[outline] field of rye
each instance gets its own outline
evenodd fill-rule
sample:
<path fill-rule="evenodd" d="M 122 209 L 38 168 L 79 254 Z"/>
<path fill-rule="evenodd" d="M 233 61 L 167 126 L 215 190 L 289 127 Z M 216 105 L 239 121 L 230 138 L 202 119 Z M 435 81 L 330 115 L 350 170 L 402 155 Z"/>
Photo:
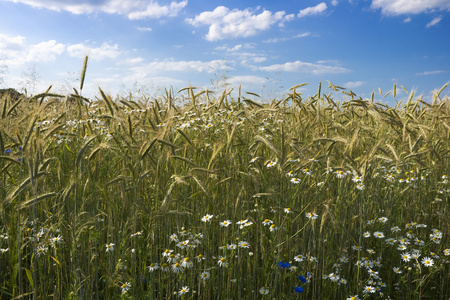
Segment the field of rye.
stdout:
<path fill-rule="evenodd" d="M 189 87 L 176 92 L 168 90 L 159 97 L 131 95 L 125 98 L 111 98 L 100 89 L 96 99 L 81 97 L 84 79 L 82 75 L 80 87 L 68 98 L 47 92 L 27 98 L 13 99 L 5 95 L 0 101 L 0 299 L 448 299 L 450 295 L 449 201 L 450 197 L 450 101 L 438 91 L 429 104 L 410 93 L 408 99 L 393 106 L 362 98 L 337 86 L 320 87 L 314 96 L 305 97 L 298 92 L 301 85 L 292 88 L 283 100 L 260 99 L 257 94 L 226 90 L 214 93 Z M 397 89 L 380 96 L 395 102 Z"/>

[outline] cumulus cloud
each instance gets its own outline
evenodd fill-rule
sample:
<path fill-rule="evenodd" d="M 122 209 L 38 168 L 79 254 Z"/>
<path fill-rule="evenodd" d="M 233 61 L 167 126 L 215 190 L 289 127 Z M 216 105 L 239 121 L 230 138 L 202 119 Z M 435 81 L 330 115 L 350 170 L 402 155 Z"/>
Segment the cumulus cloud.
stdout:
<path fill-rule="evenodd" d="M 230 10 L 228 7 L 220 6 L 212 11 L 206 11 L 201 13 L 193 18 L 186 19 L 186 22 L 197 27 L 204 25 L 209 25 L 209 30 L 205 38 L 207 41 L 213 41 L 243 37 L 247 37 L 255 35 L 262 31 L 268 30 L 273 25 L 277 23 L 280 24 L 285 21 L 293 19 L 291 15 L 286 16 L 284 11 L 273 12 L 265 10 L 258 14 L 249 9 L 241 10 L 236 9 Z"/>
<path fill-rule="evenodd" d="M 178 2 L 174 1 L 167 5 L 160 5 L 157 1 L 136 0 L 132 1 L 114 0 L 82 0 L 78 1 L 68 0 L 3 0 L 17 3 L 21 3 L 32 6 L 32 7 L 48 9 L 56 11 L 67 11 L 74 14 L 86 14 L 96 12 L 103 12 L 111 14 L 118 14 L 127 16 L 130 19 L 144 19 L 151 18 L 172 17 L 177 15 L 187 4 L 187 0 L 185 0 Z"/>
<path fill-rule="evenodd" d="M 300 10 L 300 12 L 296 15 L 300 18 L 311 15 L 315 15 L 319 14 L 323 12 L 327 9 L 327 6 L 325 2 L 323 2 L 313 7 L 310 7 Z"/>
<path fill-rule="evenodd" d="M 287 41 L 293 39 L 301 38 L 306 37 L 311 35 L 311 33 L 310 32 L 306 32 L 304 33 L 298 34 L 294 36 L 290 37 L 275 38 L 271 38 L 263 41 L 265 43 L 275 43 Z"/>
<path fill-rule="evenodd" d="M 26 57 L 26 61 L 54 61 L 58 55 L 61 55 L 65 49 L 65 45 L 58 43 L 57 44 L 55 40 L 51 40 L 47 42 L 42 42 L 31 46 Z"/>
<path fill-rule="evenodd" d="M 386 15 L 416 14 L 427 12 L 435 10 L 450 10 L 450 1 L 446 0 L 413 0 L 415 1 L 407 0 L 372 0 L 371 9 L 381 9 L 382 13 Z"/>
<path fill-rule="evenodd" d="M 29 45 L 26 41 L 25 37 L 19 36 L 12 37 L 4 34 L 0 34 L 0 53 L 4 56 L 6 64 L 11 67 L 19 66 L 29 62 L 54 61 L 58 55 L 60 55 L 64 52 L 66 47 L 64 44 L 58 43 L 54 40 L 47 41 Z"/>
<path fill-rule="evenodd" d="M 68 54 L 73 57 L 83 58 L 84 56 L 89 55 L 90 59 L 97 60 L 101 60 L 107 58 L 114 59 L 122 53 L 118 49 L 118 44 L 111 45 L 107 43 L 103 43 L 100 47 L 92 47 L 81 43 L 75 44 L 67 47 Z"/>
<path fill-rule="evenodd" d="M 248 75 L 244 75 L 240 76 L 233 76 L 227 79 L 227 82 L 233 86 L 236 86 L 240 84 L 250 84 L 261 85 L 267 82 L 268 80 L 267 78 L 258 76 Z"/>
<path fill-rule="evenodd" d="M 274 72 L 297 72 L 310 73 L 316 75 L 323 74 L 342 73 L 346 73 L 351 71 L 347 69 L 342 67 L 324 65 L 305 62 L 299 61 L 293 62 L 287 62 L 283 64 L 275 64 L 268 66 L 258 68 L 263 71 Z"/>
<path fill-rule="evenodd" d="M 426 24 L 426 28 L 428 28 L 433 26 L 439 23 L 442 19 L 442 17 L 438 16 L 440 17 L 437 17 L 433 18 L 430 22 Z"/>

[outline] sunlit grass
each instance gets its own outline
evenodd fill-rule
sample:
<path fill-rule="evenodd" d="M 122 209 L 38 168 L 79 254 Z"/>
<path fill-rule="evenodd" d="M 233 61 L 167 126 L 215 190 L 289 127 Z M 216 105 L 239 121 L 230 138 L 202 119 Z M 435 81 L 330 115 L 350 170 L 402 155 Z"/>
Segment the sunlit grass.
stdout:
<path fill-rule="evenodd" d="M 3 98 L 0 137 L 1 214 L 0 231 L 0 291 L 3 300 L 28 294 L 38 298 L 123 299 L 243 299 L 264 298 L 289 299 L 296 294 L 306 299 L 374 299 L 381 296 L 396 299 L 445 299 L 449 297 L 449 196 L 450 102 L 436 93 L 432 104 L 411 97 L 406 103 L 392 107 L 359 97 L 330 84 L 335 94 L 318 94 L 304 99 L 293 87 L 285 99 L 265 104 L 239 96 L 235 99 L 226 91 L 217 95 L 188 88 L 176 93 L 168 91 L 158 99 L 133 98 L 113 99 L 100 90 L 99 99 L 89 100 L 75 94 L 73 103 L 48 92 L 26 100 Z M 180 105 L 182 99 L 189 99 L 190 104 Z"/>

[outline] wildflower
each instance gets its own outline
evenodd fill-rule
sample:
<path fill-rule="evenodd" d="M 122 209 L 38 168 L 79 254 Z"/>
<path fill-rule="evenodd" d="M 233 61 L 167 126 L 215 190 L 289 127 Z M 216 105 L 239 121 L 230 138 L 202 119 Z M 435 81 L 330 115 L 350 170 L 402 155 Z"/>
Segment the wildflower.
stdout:
<path fill-rule="evenodd" d="M 314 158 L 309 159 L 310 162 L 318 162 L 318 160 L 317 159 L 313 157 Z"/>
<path fill-rule="evenodd" d="M 167 263 L 163 263 L 162 265 L 161 263 L 161 271 L 166 272 L 168 272 L 170 270 L 168 265 Z"/>
<path fill-rule="evenodd" d="M 395 245 L 393 244 L 397 241 L 393 238 L 387 238 L 389 239 L 385 239 L 386 244 L 391 245 Z"/>
<path fill-rule="evenodd" d="M 297 178 L 293 178 L 289 181 L 291 182 L 295 184 L 296 184 L 300 183 L 301 180 Z"/>
<path fill-rule="evenodd" d="M 383 232 L 382 232 L 377 231 L 373 233 L 373 236 L 377 238 L 384 238 L 384 236 Z"/>
<path fill-rule="evenodd" d="M 121 290 L 122 294 L 126 293 L 131 287 L 131 284 L 128 282 L 125 283 L 121 285 Z"/>
<path fill-rule="evenodd" d="M 328 277 L 331 281 L 336 282 L 340 279 L 340 276 L 339 275 L 334 273 L 330 273 L 328 276 Z"/>
<path fill-rule="evenodd" d="M 367 286 L 365 287 L 363 292 L 367 294 L 368 293 L 375 293 L 375 291 L 376 291 L 374 287 L 370 286 Z"/>
<path fill-rule="evenodd" d="M 260 294 L 265 295 L 269 294 L 269 289 L 262 287 L 261 287 L 259 291 Z"/>
<path fill-rule="evenodd" d="M 286 174 L 288 177 L 292 177 L 296 175 L 296 172 L 295 174 L 292 170 L 290 171 Z"/>
<path fill-rule="evenodd" d="M 182 266 L 177 262 L 178 263 L 174 263 L 172 266 L 172 270 L 174 273 L 178 273 L 182 271 Z"/>
<path fill-rule="evenodd" d="M 408 262 L 410 261 L 411 257 L 409 253 L 405 252 L 404 254 L 403 252 L 401 256 L 403 261 Z"/>
<path fill-rule="evenodd" d="M 229 244 L 228 246 L 227 244 L 227 249 L 230 250 L 235 250 L 236 248 L 236 244 Z"/>
<path fill-rule="evenodd" d="M 397 248 L 397 250 L 403 251 L 407 249 L 407 246 L 403 244 L 400 244 Z"/>
<path fill-rule="evenodd" d="M 242 226 L 248 222 L 247 218 L 246 220 L 241 220 L 235 223 L 238 225 L 241 225 Z"/>
<path fill-rule="evenodd" d="M 189 268 L 193 266 L 193 264 L 189 257 L 185 257 L 182 262 L 181 265 L 181 266 L 185 268 Z"/>
<path fill-rule="evenodd" d="M 444 249 L 444 254 L 445 256 L 449 256 L 450 254 L 450 249 Z"/>
<path fill-rule="evenodd" d="M 183 286 L 185 287 L 182 287 L 178 293 L 180 296 L 185 294 L 190 291 L 189 290 L 188 286 Z"/>
<path fill-rule="evenodd" d="M 231 220 L 225 220 L 219 223 L 221 227 L 227 227 L 232 223 Z"/>
<path fill-rule="evenodd" d="M 346 174 L 342 171 L 336 171 L 336 177 L 340 179 L 345 177 Z"/>
<path fill-rule="evenodd" d="M 256 162 L 254 161 L 258 160 L 258 157 L 255 157 L 251 159 L 250 162 L 251 163 Z"/>
<path fill-rule="evenodd" d="M 339 282 L 339 284 L 347 284 L 347 280 L 342 278 L 341 278 Z"/>
<path fill-rule="evenodd" d="M 277 163 L 273 161 L 269 161 L 266 166 L 268 168 L 274 167 Z"/>
<path fill-rule="evenodd" d="M 226 257 L 219 256 L 218 265 L 222 267 L 226 267 L 228 264 L 227 260 L 226 262 Z"/>
<path fill-rule="evenodd" d="M 262 223 L 264 226 L 273 224 L 273 221 L 269 220 L 270 219 L 265 219 Z"/>
<path fill-rule="evenodd" d="M 4 248 L 0 249 L 0 253 L 2 254 L 6 253 L 9 249 L 10 248 L 2 249 Z"/>
<path fill-rule="evenodd" d="M 363 236 L 363 237 L 367 238 L 371 236 L 371 233 L 368 231 L 364 233 Z"/>
<path fill-rule="evenodd" d="M 166 249 L 162 254 L 162 256 L 167 257 L 171 256 L 169 255 L 172 254 L 173 250 Z"/>
<path fill-rule="evenodd" d="M 360 299 L 358 295 L 353 295 L 355 296 L 350 296 L 347 298 L 345 299 L 348 300 L 359 300 Z"/>
<path fill-rule="evenodd" d="M 318 261 L 316 257 L 310 257 L 310 262 L 318 262 Z"/>
<path fill-rule="evenodd" d="M 362 182 L 362 180 L 360 176 L 354 176 L 352 179 L 353 182 L 357 183 L 358 182 Z"/>
<path fill-rule="evenodd" d="M 403 272 L 399 269 L 401 268 L 395 267 L 394 266 L 393 270 L 395 273 L 400 274 Z"/>
<path fill-rule="evenodd" d="M 304 283 L 308 282 L 307 281 L 307 279 L 302 275 L 300 275 L 299 278 L 300 281 Z"/>
<path fill-rule="evenodd" d="M 313 173 L 312 172 L 310 169 L 306 168 L 307 169 L 303 169 L 302 171 L 305 175 L 309 176 Z"/>
<path fill-rule="evenodd" d="M 364 190 L 365 189 L 365 185 L 361 183 L 360 183 L 355 187 L 359 190 Z"/>
<path fill-rule="evenodd" d="M 284 212 L 288 214 L 292 212 L 290 208 L 284 208 Z"/>
<path fill-rule="evenodd" d="M 275 224 L 272 224 L 269 228 L 270 232 L 273 232 L 279 229 L 278 228 Z"/>
<path fill-rule="evenodd" d="M 310 213 L 306 213 L 306 217 L 312 220 L 314 220 L 318 218 L 318 215 L 314 213 L 308 212 Z"/>
<path fill-rule="evenodd" d="M 238 245 L 240 248 L 249 248 L 250 246 L 250 244 L 248 242 L 244 241 L 240 241 Z"/>
<path fill-rule="evenodd" d="M 211 220 L 213 216 L 213 215 L 206 214 L 201 220 L 201 221 L 206 223 L 207 222 L 211 221 Z"/>
<path fill-rule="evenodd" d="M 390 230 L 393 232 L 397 232 L 401 230 L 398 226 L 394 226 L 393 228 L 392 226 Z"/>
<path fill-rule="evenodd" d="M 202 280 L 208 280 L 210 277 L 210 273 L 207 271 L 203 271 L 200 276 Z"/>
<path fill-rule="evenodd" d="M 137 231 L 137 232 L 131 235 L 131 237 L 138 236 L 142 235 L 143 232 L 141 231 Z"/>
<path fill-rule="evenodd" d="M 61 235 L 60 237 L 59 235 L 56 237 L 50 238 L 50 242 L 53 247 L 56 243 L 61 243 L 62 241 Z"/>
<path fill-rule="evenodd" d="M 283 269 L 284 268 L 289 268 L 291 264 L 289 262 L 285 262 L 281 261 L 277 264 Z"/>
<path fill-rule="evenodd" d="M 159 269 L 159 264 L 157 263 L 151 263 L 150 266 L 147 267 L 150 273 L 151 272 L 152 272 L 158 269 Z"/>
<path fill-rule="evenodd" d="M 304 289 L 301 287 L 295 287 L 294 291 L 297 293 L 303 292 Z"/>
<path fill-rule="evenodd" d="M 296 266 L 291 265 L 289 268 L 289 269 L 291 273 L 295 273 L 297 271 L 298 267 Z"/>
<path fill-rule="evenodd" d="M 421 262 L 422 262 L 422 264 L 428 267 L 429 267 L 433 266 L 434 262 L 434 260 L 428 257 L 424 257 Z"/>
<path fill-rule="evenodd" d="M 356 251 L 361 251 L 361 247 L 357 245 L 354 245 L 353 247 L 352 245 L 352 249 Z"/>
<path fill-rule="evenodd" d="M 294 260 L 298 262 L 302 262 L 303 261 L 305 257 L 303 255 L 299 254 L 295 256 L 294 259 Z"/>
<path fill-rule="evenodd" d="M 111 244 L 106 244 L 106 252 L 109 252 L 114 250 L 114 246 L 115 244 L 113 243 L 109 243 Z"/>

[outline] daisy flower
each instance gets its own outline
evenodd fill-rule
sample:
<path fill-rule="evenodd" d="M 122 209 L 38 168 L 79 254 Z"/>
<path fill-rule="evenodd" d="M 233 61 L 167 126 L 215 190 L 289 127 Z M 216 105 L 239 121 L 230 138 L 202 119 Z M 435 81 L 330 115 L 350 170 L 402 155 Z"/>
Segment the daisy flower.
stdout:
<path fill-rule="evenodd" d="M 238 225 L 243 225 L 247 223 L 248 221 L 248 219 L 244 220 L 241 220 L 235 223 Z"/>
<path fill-rule="evenodd" d="M 314 220 L 318 218 L 318 215 L 314 213 L 308 212 L 310 213 L 307 213 L 305 214 L 307 218 L 312 219 L 310 220 Z"/>
<path fill-rule="evenodd" d="M 428 257 L 424 257 L 421 262 L 422 262 L 422 264 L 428 267 L 429 267 L 433 266 L 434 262 L 434 260 Z"/>
<path fill-rule="evenodd" d="M 403 252 L 401 256 L 403 261 L 408 262 L 410 261 L 411 257 L 409 253 L 405 252 L 404 254 Z"/>
<path fill-rule="evenodd" d="M 297 184 L 301 182 L 301 180 L 297 178 L 293 178 L 289 181 L 295 184 Z"/>
<path fill-rule="evenodd" d="M 126 293 L 131 287 L 131 284 L 128 282 L 125 283 L 121 285 L 121 290 L 122 294 Z"/>
<path fill-rule="evenodd" d="M 221 227 L 227 227 L 232 223 L 231 220 L 225 220 L 219 223 Z"/>
<path fill-rule="evenodd" d="M 305 258 L 303 255 L 299 254 L 295 256 L 294 259 L 294 260 L 298 262 L 302 262 Z"/>
<path fill-rule="evenodd" d="M 340 179 L 344 178 L 346 174 L 342 171 L 336 171 L 336 176 L 339 180 Z"/>
<path fill-rule="evenodd" d="M 361 183 L 360 183 L 355 187 L 359 190 L 364 190 L 365 189 L 365 185 Z"/>
<path fill-rule="evenodd" d="M 159 264 L 157 263 L 151 263 L 150 266 L 147 267 L 150 273 L 151 272 L 152 272 L 158 269 L 159 269 Z"/>
<path fill-rule="evenodd" d="M 203 222 L 207 222 L 211 221 L 211 220 L 213 217 L 213 215 L 206 214 L 201 220 Z"/>
<path fill-rule="evenodd" d="M 207 271 L 203 271 L 200 276 L 202 280 L 208 280 L 210 277 L 210 273 Z"/>
<path fill-rule="evenodd" d="M 174 273 L 178 273 L 182 271 L 182 265 L 181 267 L 180 263 L 176 262 L 178 263 L 174 263 L 172 266 L 172 270 Z"/>
<path fill-rule="evenodd" d="M 270 225 L 269 230 L 271 232 L 277 231 L 278 229 L 278 228 L 275 224 L 271 224 L 273 225 Z"/>
<path fill-rule="evenodd" d="M 226 267 L 228 264 L 227 259 L 226 261 L 226 257 L 219 256 L 218 265 L 222 267 Z"/>
<path fill-rule="evenodd" d="M 244 241 L 240 241 L 238 245 L 240 248 L 249 248 L 250 246 L 250 244 L 248 242 Z"/>
<path fill-rule="evenodd" d="M 112 251 L 114 250 L 114 246 L 115 244 L 113 243 L 109 243 L 111 244 L 106 244 L 106 252 Z"/>
<path fill-rule="evenodd" d="M 10 248 L 2 249 L 4 248 L 0 249 L 0 253 L 2 254 L 6 253 L 9 249 Z"/>
<path fill-rule="evenodd" d="M 188 291 L 189 293 L 189 287 L 187 286 L 183 286 L 185 287 L 182 287 L 178 293 L 180 296 L 186 294 Z"/>
<path fill-rule="evenodd" d="M 293 172 L 295 171 L 290 170 L 292 171 L 290 171 L 286 174 L 288 177 L 292 177 L 296 175 L 297 174 Z"/>
<path fill-rule="evenodd" d="M 161 271 L 166 272 L 168 272 L 170 270 L 168 265 L 167 263 L 163 263 L 162 265 L 161 263 Z"/>
<path fill-rule="evenodd" d="M 307 169 L 303 169 L 302 171 L 305 175 L 309 176 L 313 173 L 312 172 L 310 169 L 306 168 Z"/>
<path fill-rule="evenodd" d="M 185 257 L 182 262 L 181 265 L 184 268 L 189 268 L 193 266 L 193 264 L 189 257 Z"/>
<path fill-rule="evenodd" d="M 255 157 L 251 159 L 250 162 L 251 163 L 256 162 L 254 161 L 258 160 L 258 157 Z"/>
<path fill-rule="evenodd" d="M 265 226 L 268 226 L 266 225 L 271 226 L 269 225 L 273 224 L 273 221 L 268 219 L 266 219 L 261 223 Z"/>
<path fill-rule="evenodd" d="M 394 267 L 393 270 L 395 273 L 399 274 L 403 273 L 402 272 L 399 267 Z"/>
<path fill-rule="evenodd" d="M 353 295 L 355 296 L 350 296 L 347 298 L 345 299 L 348 300 L 359 300 L 360 299 L 358 295 Z"/>
<path fill-rule="evenodd" d="M 267 168 L 271 168 L 275 166 L 277 163 L 273 161 L 269 161 L 266 165 Z"/>
<path fill-rule="evenodd" d="M 173 250 L 166 249 L 162 254 L 163 257 L 169 257 L 170 255 L 171 253 L 172 255 Z"/>
<path fill-rule="evenodd" d="M 265 295 L 269 294 L 269 289 L 265 288 L 266 287 L 261 287 L 259 290 L 259 292 L 260 294 Z"/>
<path fill-rule="evenodd" d="M 284 212 L 288 214 L 292 212 L 290 208 L 284 208 Z"/>
<path fill-rule="evenodd" d="M 377 238 L 384 238 L 384 236 L 383 232 L 382 232 L 377 231 L 373 233 L 373 236 Z"/>
<path fill-rule="evenodd" d="M 371 233 L 368 231 L 364 233 L 363 236 L 363 237 L 367 238 L 371 236 Z"/>

